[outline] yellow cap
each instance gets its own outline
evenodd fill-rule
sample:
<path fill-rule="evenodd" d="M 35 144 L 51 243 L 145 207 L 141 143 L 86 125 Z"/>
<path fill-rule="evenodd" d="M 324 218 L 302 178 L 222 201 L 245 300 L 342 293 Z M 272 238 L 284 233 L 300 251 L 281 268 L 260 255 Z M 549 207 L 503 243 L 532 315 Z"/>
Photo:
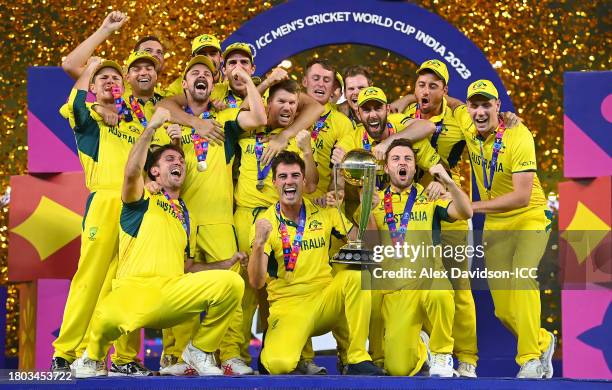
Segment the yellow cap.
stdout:
<path fill-rule="evenodd" d="M 197 64 L 204 64 L 212 72 L 213 76 L 215 72 L 215 67 L 211 60 L 207 57 L 203 55 L 197 55 L 190 60 L 185 69 L 183 73 L 183 78 L 185 78 L 187 73 L 191 68 Z"/>
<path fill-rule="evenodd" d="M 221 51 L 220 41 L 214 36 L 209 34 L 204 34 L 195 38 L 192 42 L 192 55 L 195 55 L 197 51 L 205 47 L 212 47 L 220 51 Z"/>
<path fill-rule="evenodd" d="M 448 84 L 449 79 L 449 75 L 447 67 L 444 63 L 436 59 L 428 60 L 421 64 L 417 71 L 417 74 L 420 74 L 420 72 L 427 69 L 432 71 L 446 83 L 444 84 Z"/>
<path fill-rule="evenodd" d="M 490 99 L 499 99 L 499 95 L 497 90 L 491 81 L 483 79 L 474 82 L 468 87 L 467 94 L 468 101 L 472 96 L 477 95 L 482 95 Z"/>
<path fill-rule="evenodd" d="M 93 83 L 94 78 L 102 69 L 107 68 L 112 68 L 118 71 L 121 76 L 123 75 L 123 70 L 120 65 L 116 62 L 111 60 L 103 60 L 96 68 L 92 75 L 90 79 L 90 84 Z"/>
<path fill-rule="evenodd" d="M 239 42 L 235 42 L 228 46 L 227 47 L 224 51 L 222 55 L 224 60 L 224 62 L 229 55 L 229 54 L 235 51 L 240 51 L 244 53 L 250 58 L 251 62 L 253 62 L 253 56 L 252 51 L 250 47 L 247 43 Z"/>
<path fill-rule="evenodd" d="M 133 63 L 139 60 L 144 59 L 149 61 L 152 62 L 156 70 L 158 69 L 159 65 L 159 61 L 148 52 L 146 51 L 136 51 L 131 53 L 126 61 L 126 68 L 125 66 L 126 73 L 128 72 Z"/>
<path fill-rule="evenodd" d="M 384 104 L 387 104 L 387 98 L 384 92 L 380 88 L 376 87 L 368 87 L 363 89 L 359 92 L 358 99 L 358 106 L 362 106 L 364 104 L 369 101 L 374 100 L 378 101 Z"/>
<path fill-rule="evenodd" d="M 335 77 L 339 84 L 342 91 L 344 90 L 344 81 L 342 75 L 338 72 L 336 72 Z"/>

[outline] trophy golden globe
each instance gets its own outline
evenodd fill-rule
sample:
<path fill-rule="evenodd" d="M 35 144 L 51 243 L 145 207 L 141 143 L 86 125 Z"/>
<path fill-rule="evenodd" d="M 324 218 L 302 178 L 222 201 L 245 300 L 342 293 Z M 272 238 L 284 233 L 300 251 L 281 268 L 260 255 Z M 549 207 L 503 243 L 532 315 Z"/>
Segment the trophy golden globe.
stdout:
<path fill-rule="evenodd" d="M 349 239 L 348 241 L 333 258 L 330 262 L 360 266 L 377 264 L 373 260 L 373 252 L 366 247 L 364 238 L 372 206 L 372 201 L 376 180 L 377 161 L 374 155 L 362 149 L 357 149 L 349 152 L 343 158 L 342 162 L 334 166 L 334 191 L 338 210 L 342 214 L 342 202 L 345 209 L 345 214 L 349 220 L 359 211 L 358 215 L 354 219 L 358 226 L 357 238 L 353 240 Z M 345 181 L 343 203 L 338 190 L 338 178 L 341 174 Z M 361 188 L 361 197 L 358 195 Z"/>

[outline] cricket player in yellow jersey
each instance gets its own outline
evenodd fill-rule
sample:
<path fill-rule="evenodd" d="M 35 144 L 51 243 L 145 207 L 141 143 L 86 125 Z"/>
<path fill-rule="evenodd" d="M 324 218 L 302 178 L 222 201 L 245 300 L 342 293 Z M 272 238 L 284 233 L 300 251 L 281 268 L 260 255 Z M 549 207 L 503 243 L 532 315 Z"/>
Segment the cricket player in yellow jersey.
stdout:
<path fill-rule="evenodd" d="M 266 121 L 266 114 L 262 99 L 248 74 L 240 67 L 232 68 L 228 74 L 229 78 L 244 85 L 248 102 L 249 110 L 228 109 L 220 112 L 216 112 L 209 99 L 213 84 L 214 65 L 206 56 L 196 56 L 188 64 L 185 70 L 183 83 L 187 104 L 184 110 L 192 115 L 216 120 L 223 128 L 225 139 L 223 144 L 203 143 L 198 132 L 188 127 L 182 127 L 180 134 L 187 164 L 186 178 L 181 188 L 184 200 L 192 216 L 197 223 L 195 261 L 211 264 L 218 263 L 230 258 L 237 252 L 236 236 L 233 224 L 233 185 L 229 165 L 235 151 L 240 131 L 249 131 L 264 125 Z M 221 343 L 220 352 L 222 367 L 227 375 L 244 375 L 254 373 L 240 357 L 240 348 L 242 344 L 242 311 L 237 309 L 236 317 L 232 320 L 228 333 Z M 190 368 L 180 361 L 180 355 L 190 338 L 189 325 L 185 330 L 178 326 L 170 330 L 164 330 L 164 355 L 172 361 L 162 363 L 161 374 L 182 375 Z M 171 142 L 164 129 L 158 129 L 153 143 L 161 145 Z M 240 264 L 236 264 L 233 269 L 238 272 Z"/>
<path fill-rule="evenodd" d="M 429 365 L 429 376 L 451 377 L 453 373 L 453 363 L 452 354 L 454 341 L 452 335 L 454 308 L 452 287 L 448 279 L 424 283 L 421 271 L 425 269 L 440 271 L 444 269 L 440 255 L 428 254 L 422 255 L 413 262 L 408 262 L 408 267 L 412 267 L 420 277 L 416 279 L 396 280 L 372 283 L 376 289 L 392 290 L 382 292 L 382 310 L 384 321 L 384 355 L 385 369 L 392 375 L 414 375 L 419 372 L 427 358 L 427 351 L 418 334 L 426 323 L 431 322 L 429 347 L 431 354 Z M 437 199 L 414 180 L 416 168 L 414 153 L 409 140 L 399 139 L 392 142 L 387 152 L 384 171 L 390 176 L 390 184 L 375 197 L 371 218 L 372 224 L 383 233 L 381 238 L 384 245 L 401 245 L 422 246 L 439 244 L 434 237 L 439 236 L 441 221 L 464 220 L 470 218 L 472 214 L 469 198 L 452 180 L 440 163 L 429 169 L 430 174 L 447 186 L 451 200 Z M 382 270 L 396 269 L 398 265 L 386 263 Z M 374 278 L 381 278 L 381 273 L 373 272 Z M 390 263 L 396 263 L 396 259 L 390 259 Z M 394 291 L 389 286 L 393 286 L 398 289 Z"/>
<path fill-rule="evenodd" d="M 199 375 L 221 375 L 222 371 L 216 365 L 214 354 L 241 299 L 244 287 L 243 282 L 236 273 L 225 270 L 186 273 L 194 270 L 193 261 L 184 261 L 190 253 L 193 225 L 184 201 L 180 197 L 180 187 L 185 177 L 185 162 L 182 149 L 175 145 L 162 146 L 151 154 L 147 170 L 148 177 L 162 187 L 161 193 L 152 194 L 144 189 L 143 171 L 153 134 L 171 116 L 167 110 L 160 108 L 155 113 L 143 134 L 131 150 L 126 166 L 121 195 L 122 204 L 119 241 L 120 253 L 117 274 L 112 291 L 97 307 L 92 323 L 90 340 L 79 364 L 74 367 L 77 379 L 96 376 L 98 366 L 106 356 L 110 342 L 121 335 L 142 327 L 163 328 L 173 326 L 205 311 L 205 317 L 198 331 L 183 352 L 183 359 L 195 369 Z"/>
<path fill-rule="evenodd" d="M 72 280 L 59 336 L 54 343 L 55 352 L 51 367 L 53 371 L 70 371 L 69 364 L 77 358 L 77 349 L 84 337 L 97 300 L 104 292 L 103 286 L 107 272 L 114 277 L 113 263 L 118 253 L 118 227 L 121 204 L 120 200 L 121 178 L 130 148 L 138 138 L 143 130 L 139 123 L 121 120 L 117 126 L 109 127 L 84 103 L 89 90 L 96 95 L 96 102 L 110 109 L 114 108 L 113 87 L 123 92 L 122 68 L 116 63 L 94 57 L 89 60 L 86 68 L 77 81 L 68 99 L 67 112 L 70 124 L 75 133 L 79 157 L 86 177 L 86 185 L 91 192 L 86 205 L 81 244 L 81 252 L 77 271 Z M 113 364 L 112 370 L 119 374 L 123 372 L 140 375 L 149 375 L 149 371 L 134 362 Z M 100 367 L 101 374 L 107 370 L 104 365 Z M 127 351 L 135 355 L 136 351 Z"/>
<path fill-rule="evenodd" d="M 326 59 L 313 59 L 307 64 L 302 84 L 307 94 L 325 107 L 324 112 L 317 120 L 311 129 L 311 135 L 319 177 L 319 181 L 315 192 L 307 196 L 310 200 L 317 201 L 324 200 L 327 192 L 331 190 L 330 186 L 332 173 L 331 164 L 331 156 L 333 148 L 339 141 L 353 132 L 353 128 L 349 119 L 343 114 L 336 110 L 330 102 L 330 98 L 337 82 L 335 78 L 335 69 Z"/>
<path fill-rule="evenodd" d="M 323 334 L 333 329 L 348 332 L 348 373 L 355 375 L 382 375 L 382 371 L 373 364 L 365 348 L 370 312 L 370 291 L 361 288 L 361 272 L 354 270 L 344 270 L 332 276 L 328 252 L 329 239 L 332 234 L 345 236 L 344 225 L 352 226 L 347 220 L 343 223 L 341 214 L 334 208 L 323 208 L 302 197 L 307 182 L 305 163 L 296 152 L 285 151 L 276 156 L 272 165 L 273 182 L 277 191 L 277 200 L 263 213 L 251 230 L 252 251 L 248 267 L 250 284 L 256 289 L 266 286 L 270 306 L 270 314 L 261 357 L 262 365 L 270 374 L 289 374 L 296 368 L 304 345 L 311 336 Z"/>
<path fill-rule="evenodd" d="M 227 89 L 224 85 L 223 74 L 221 71 L 222 55 L 220 42 L 216 36 L 209 34 L 202 34 L 192 40 L 192 57 L 200 55 L 208 57 L 216 68 L 213 77 L 216 87 L 214 88 L 210 98 L 214 105 L 223 100 Z M 182 95 L 183 91 L 182 84 L 182 77 L 177 77 L 167 88 L 165 92 L 166 96 L 170 97 L 171 96 Z"/>
<path fill-rule="evenodd" d="M 403 113 L 410 118 L 427 119 L 435 124 L 435 130 L 427 139 L 432 146 L 440 156 L 441 160 L 450 168 L 452 179 L 461 188 L 459 161 L 465 148 L 465 141 L 460 127 L 453 114 L 453 110 L 448 106 L 447 101 L 449 75 L 447 67 L 443 62 L 434 59 L 423 62 L 417 71 L 417 79 L 415 85 L 415 95 L 417 102 L 409 105 Z M 454 301 L 455 305 L 455 314 L 453 327 L 454 353 L 458 360 L 457 372 L 462 376 L 476 378 L 477 349 L 475 304 L 470 287 L 469 279 L 452 278 L 455 289 Z M 442 221 L 442 245 L 467 245 L 468 221 L 458 221 L 451 223 Z M 444 258 L 444 263 L 448 271 L 455 267 L 464 268 L 468 265 L 467 261 L 461 262 Z M 432 180 L 428 177 L 426 181 Z"/>
<path fill-rule="evenodd" d="M 380 88 L 374 87 L 368 87 L 360 90 L 357 102 L 359 121 L 355 130 L 343 138 L 334 149 L 331 160 L 333 164 L 340 163 L 346 152 L 355 149 L 364 149 L 373 153 L 383 165 L 386 148 L 395 138 L 406 138 L 413 140 L 421 138 L 433 131 L 434 126 L 430 121 L 419 119 L 410 119 L 401 114 L 390 114 L 386 96 Z M 375 291 L 372 295 L 372 313 L 369 345 L 371 354 L 376 364 L 383 365 L 383 335 L 381 305 L 381 295 Z M 432 147 L 426 141 L 422 140 L 415 143 L 416 163 L 421 169 L 426 170 L 440 161 L 440 158 Z M 377 176 L 377 188 L 381 189 L 386 186 L 388 179 L 383 171 L 378 171 Z"/>
<path fill-rule="evenodd" d="M 498 91 L 490 80 L 477 80 L 469 86 L 467 92 L 467 104 L 456 109 L 454 113 L 462 128 L 481 200 L 473 202 L 474 212 L 486 214 L 483 242 L 487 242 L 485 249 L 485 260 L 488 269 L 514 270 L 520 268 L 536 269 L 546 249 L 552 214 L 548 209 L 546 200 L 538 178 L 534 142 L 531 132 L 523 124 L 507 129 L 503 120 L 499 118 L 500 104 Z M 533 277 L 523 278 L 517 276 L 509 280 L 495 281 L 489 280 L 495 308 L 495 314 L 518 339 L 516 362 L 521 367 L 517 376 L 521 378 L 550 378 L 553 374 L 552 357 L 555 347 L 555 336 L 541 327 L 540 315 L 541 311 L 540 294 L 537 279 Z"/>
<path fill-rule="evenodd" d="M 355 66 L 351 66 L 345 69 L 343 74 L 344 86 L 344 95 L 346 100 L 344 103 L 337 105 L 337 109 L 348 117 L 355 129 L 360 122 L 358 114 L 358 100 L 359 92 L 363 89 L 372 86 L 371 75 L 369 69 L 360 65 Z"/>

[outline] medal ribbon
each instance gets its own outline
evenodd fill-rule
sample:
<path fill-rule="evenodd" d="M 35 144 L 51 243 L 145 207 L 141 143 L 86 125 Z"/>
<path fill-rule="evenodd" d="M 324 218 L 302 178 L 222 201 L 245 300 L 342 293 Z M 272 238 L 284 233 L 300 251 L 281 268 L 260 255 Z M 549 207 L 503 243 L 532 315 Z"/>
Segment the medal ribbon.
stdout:
<path fill-rule="evenodd" d="M 316 140 L 320 131 L 323 127 L 327 119 L 331 112 L 331 109 L 329 112 L 319 118 L 316 123 L 311 133 L 311 139 Z"/>
<path fill-rule="evenodd" d="M 227 98 L 228 106 L 231 108 L 237 108 L 237 101 L 232 92 L 230 91 L 229 90 Z"/>
<path fill-rule="evenodd" d="M 204 139 L 196 132 L 195 128 L 191 128 L 191 137 L 195 152 L 198 163 L 206 161 L 209 143 Z M 202 113 L 201 118 L 206 119 L 210 119 L 210 110 L 211 106 L 209 102 L 208 110 Z M 189 114 L 194 115 L 190 107 L 186 107 L 185 111 Z"/>
<path fill-rule="evenodd" d="M 144 113 L 137 99 L 132 95 L 131 94 L 129 100 L 132 111 L 136 116 L 143 127 L 146 128 L 148 124 L 148 122 Z"/>
<path fill-rule="evenodd" d="M 114 99 L 117 112 L 120 118 L 125 120 L 127 122 L 131 122 L 133 118 L 132 117 L 123 98 L 121 93 L 121 89 L 117 85 L 113 85 L 111 91 Z"/>
<path fill-rule="evenodd" d="M 435 123 L 436 130 L 435 131 L 432 135 L 430 142 L 431 146 L 437 151 L 437 144 L 440 133 L 441 134 L 443 127 L 443 119 L 438 122 Z M 420 108 L 418 103 L 416 104 L 415 119 L 421 119 L 421 113 Z"/>
<path fill-rule="evenodd" d="M 384 198 L 385 220 L 388 226 L 393 244 L 402 243 L 405 241 L 406 232 L 412 209 L 416 200 L 417 193 L 416 189 L 413 185 L 408 198 L 408 199 L 405 205 L 403 213 L 400 220 L 400 228 L 397 232 L 396 223 L 394 217 L 392 198 L 390 187 L 389 185 L 385 191 Z"/>
<path fill-rule="evenodd" d="M 187 243 L 185 251 L 189 256 L 189 247 L 190 225 L 190 220 L 188 210 L 183 200 L 179 196 L 178 201 L 181 207 L 181 211 L 177 206 L 170 197 L 168 193 L 165 189 L 161 189 L 163 194 L 172 208 L 176 216 L 179 220 L 181 222 L 182 226 L 185 231 L 187 238 Z"/>
<path fill-rule="evenodd" d="M 496 168 L 499 153 L 502 148 L 502 138 L 504 133 L 506 129 L 502 118 L 500 116 L 499 121 L 499 126 L 496 132 L 495 137 L 490 164 L 490 180 L 487 175 L 482 139 L 478 136 L 480 147 L 480 153 L 482 165 L 483 177 L 484 186 L 488 193 L 490 193 Z"/>
<path fill-rule="evenodd" d="M 271 167 L 271 162 L 266 165 L 262 170 L 261 165 L 261 160 L 263 153 L 264 147 L 263 143 L 263 139 L 266 133 L 257 133 L 255 139 L 256 143 L 255 144 L 255 152 L 257 163 L 257 177 L 258 181 L 263 181 L 267 177 Z"/>
<path fill-rule="evenodd" d="M 276 207 L 276 213 L 280 224 L 279 228 L 281 235 L 283 249 L 283 253 L 285 269 L 288 273 L 294 271 L 298 256 L 301 248 L 301 244 L 305 227 L 306 215 L 305 205 L 302 203 L 300 211 L 299 220 L 292 246 L 291 243 L 285 222 L 281 215 L 280 202 L 276 202 L 275 209 Z"/>

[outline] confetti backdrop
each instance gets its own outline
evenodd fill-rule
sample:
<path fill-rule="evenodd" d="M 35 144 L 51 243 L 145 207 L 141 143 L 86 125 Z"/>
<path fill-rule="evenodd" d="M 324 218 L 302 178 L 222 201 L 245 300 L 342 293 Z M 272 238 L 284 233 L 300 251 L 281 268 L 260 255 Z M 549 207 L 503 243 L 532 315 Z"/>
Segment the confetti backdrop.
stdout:
<path fill-rule="evenodd" d="M 10 176 L 27 173 L 26 72 L 28 66 L 59 66 L 66 55 L 96 29 L 110 10 L 118 10 L 128 13 L 130 20 L 97 50 L 96 55 L 114 59 L 125 59 L 137 39 L 146 35 L 160 35 L 166 48 L 166 73 L 160 78 L 163 84 L 177 77 L 190 56 L 190 40 L 205 32 L 214 33 L 222 40 L 255 15 L 279 3 L 248 0 L 196 1 L 120 1 L 16 0 L 0 3 L 0 39 L 4 43 L 0 65 L 0 114 L 2 118 L 0 148 L 3 159 L 0 163 L 0 196 L 6 191 Z M 563 71 L 611 69 L 612 59 L 608 51 L 611 20 L 610 3 L 603 0 L 531 0 L 495 1 L 425 0 L 414 2 L 440 15 L 465 34 L 482 49 L 499 73 L 521 117 L 536 135 L 541 179 L 546 193 L 556 196 L 557 184 L 562 178 Z M 410 91 L 414 80 L 415 64 L 383 50 L 361 46 L 341 45 L 314 49 L 290 59 L 294 64 L 291 70 L 293 76 L 299 78 L 302 67 L 312 55 L 333 59 L 341 68 L 349 64 L 362 63 L 376 70 L 374 81 L 394 99 Z M 16 286 L 9 286 L 7 329 L 7 355 L 15 356 L 17 352 L 18 303 Z M 560 327 L 559 294 L 546 289 L 543 299 L 543 317 L 557 333 Z M 0 282 L 7 283 L 7 206 L 0 211 Z"/>

